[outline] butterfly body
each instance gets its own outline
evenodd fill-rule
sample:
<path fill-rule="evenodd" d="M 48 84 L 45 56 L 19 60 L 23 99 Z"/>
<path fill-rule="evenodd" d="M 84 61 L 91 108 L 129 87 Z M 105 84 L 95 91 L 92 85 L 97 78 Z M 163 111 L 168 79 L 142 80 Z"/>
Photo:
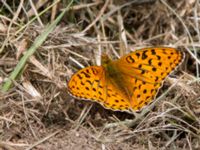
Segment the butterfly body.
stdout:
<path fill-rule="evenodd" d="M 125 76 L 123 76 L 122 72 L 120 72 L 117 62 L 118 61 L 113 61 L 105 54 L 103 54 L 101 60 L 102 60 L 101 63 L 104 68 L 105 72 L 104 70 L 105 73 L 104 77 L 107 82 L 112 84 L 119 93 L 120 90 L 122 94 L 123 92 L 124 98 L 125 96 L 127 100 L 128 98 L 129 100 L 131 92 L 129 91 L 128 90 L 126 84 L 126 80 Z"/>
<path fill-rule="evenodd" d="M 173 48 L 159 47 L 155 47 L 153 48 L 146 48 L 132 52 L 133 53 L 128 54 L 117 60 L 111 60 L 106 54 L 102 55 L 102 66 L 93 66 L 87 67 L 79 71 L 73 75 L 71 79 L 68 83 L 68 89 L 69 93 L 75 97 L 95 101 L 101 104 L 106 108 L 118 111 L 126 111 L 130 112 L 139 110 L 153 100 L 158 92 L 159 88 L 161 87 L 164 80 L 167 76 L 170 73 L 181 63 L 184 58 L 184 54 L 181 52 Z"/>

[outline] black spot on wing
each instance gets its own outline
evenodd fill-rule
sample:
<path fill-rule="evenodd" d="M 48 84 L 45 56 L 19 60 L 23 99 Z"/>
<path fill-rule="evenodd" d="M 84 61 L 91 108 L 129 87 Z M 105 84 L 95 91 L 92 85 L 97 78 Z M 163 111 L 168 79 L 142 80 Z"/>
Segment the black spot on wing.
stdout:
<path fill-rule="evenodd" d="M 146 54 L 147 51 L 143 51 L 142 56 L 142 60 L 145 60 L 148 56 Z"/>
<path fill-rule="evenodd" d="M 126 106 L 125 109 L 128 110 L 130 108 Z"/>
<path fill-rule="evenodd" d="M 137 52 L 136 55 L 139 59 L 140 56 L 140 53 Z"/>
<path fill-rule="evenodd" d="M 120 100 L 115 100 L 116 103 L 120 102 L 118 101 Z"/>
<path fill-rule="evenodd" d="M 141 74 L 143 74 L 147 71 L 143 70 L 142 69 Z"/>
<path fill-rule="evenodd" d="M 137 83 L 138 79 L 135 79 L 135 85 Z"/>
<path fill-rule="evenodd" d="M 167 54 L 166 51 L 166 49 L 162 49 L 163 54 Z"/>
<path fill-rule="evenodd" d="M 156 82 L 157 82 L 159 78 L 158 77 L 157 75 L 155 81 Z"/>
<path fill-rule="evenodd" d="M 80 80 L 82 79 L 81 75 L 79 74 L 77 75 Z"/>
<path fill-rule="evenodd" d="M 151 51 L 152 55 L 156 55 L 156 53 L 155 49 L 152 49 Z"/>
<path fill-rule="evenodd" d="M 160 60 L 162 58 L 158 55 L 157 54 L 157 59 Z"/>
<path fill-rule="evenodd" d="M 92 84 L 92 82 L 90 80 L 86 80 L 86 82 L 88 82 L 91 86 Z"/>
<path fill-rule="evenodd" d="M 150 97 L 151 96 L 147 96 L 146 99 L 149 99 Z"/>
<path fill-rule="evenodd" d="M 125 102 L 125 100 L 123 99 L 120 100 L 123 102 Z"/>
<path fill-rule="evenodd" d="M 104 99 L 101 97 L 98 98 L 103 101 Z"/>
<path fill-rule="evenodd" d="M 86 85 L 82 82 L 81 80 L 81 85 Z"/>
<path fill-rule="evenodd" d="M 158 66 L 162 66 L 162 62 L 160 62 L 159 61 Z"/>
<path fill-rule="evenodd" d="M 152 69 L 152 71 L 156 72 L 154 71 L 158 70 L 154 67 Z"/>
<path fill-rule="evenodd" d="M 149 59 L 148 64 L 151 65 L 152 65 L 152 59 Z"/>
<path fill-rule="evenodd" d="M 86 71 L 89 75 L 89 70 L 87 69 L 86 70 Z"/>
<path fill-rule="evenodd" d="M 132 56 L 128 56 L 127 58 L 126 56 L 126 61 L 129 63 L 134 63 L 135 61 L 133 57 Z"/>
<path fill-rule="evenodd" d="M 98 87 L 102 89 L 103 88 L 100 84 Z"/>
<path fill-rule="evenodd" d="M 98 72 L 96 69 L 92 68 L 92 71 L 95 76 Z"/>
<path fill-rule="evenodd" d="M 86 78 L 90 78 L 90 75 L 87 73 L 83 71 L 80 73 L 83 74 Z"/>
<path fill-rule="evenodd" d="M 112 107 L 115 107 L 117 105 L 113 104 L 112 103 Z"/>
<path fill-rule="evenodd" d="M 144 94 L 148 92 L 147 91 L 145 88 L 143 91 Z"/>

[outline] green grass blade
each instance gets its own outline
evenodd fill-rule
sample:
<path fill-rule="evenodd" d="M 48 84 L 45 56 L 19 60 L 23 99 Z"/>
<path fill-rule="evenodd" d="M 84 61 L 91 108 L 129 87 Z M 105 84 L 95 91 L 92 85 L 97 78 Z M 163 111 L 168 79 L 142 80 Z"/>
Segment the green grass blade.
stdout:
<path fill-rule="evenodd" d="M 73 2 L 73 0 L 69 3 L 69 4 L 64 10 L 56 19 L 56 20 L 49 25 L 48 24 L 42 34 L 37 37 L 32 45 L 27 51 L 23 57 L 22 57 L 12 73 L 10 75 L 8 79 L 4 84 L 2 87 L 2 91 L 5 92 L 10 88 L 12 84 L 12 80 L 15 80 L 16 78 L 23 69 L 26 63 L 30 56 L 32 56 L 39 46 L 43 45 L 42 44 L 46 39 L 50 32 L 51 33 L 53 31 L 57 24 L 61 19 L 64 15 L 66 11 L 68 11 Z"/>

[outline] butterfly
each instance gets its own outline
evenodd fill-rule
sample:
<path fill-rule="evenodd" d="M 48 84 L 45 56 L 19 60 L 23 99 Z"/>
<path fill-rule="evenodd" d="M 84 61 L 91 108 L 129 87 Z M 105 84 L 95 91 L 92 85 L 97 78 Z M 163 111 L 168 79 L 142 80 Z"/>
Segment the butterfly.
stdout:
<path fill-rule="evenodd" d="M 110 109 L 116 111 L 121 111 L 134 112 L 139 110 L 154 100 L 166 77 L 177 67 L 181 64 L 184 59 L 184 53 L 173 48 L 165 47 L 150 47 L 133 51 L 117 60 L 111 60 L 105 53 L 101 57 L 101 66 L 90 66 L 80 70 L 72 76 L 67 85 L 69 94 L 76 98 L 81 99 L 90 100 L 99 103 L 107 109 Z"/>

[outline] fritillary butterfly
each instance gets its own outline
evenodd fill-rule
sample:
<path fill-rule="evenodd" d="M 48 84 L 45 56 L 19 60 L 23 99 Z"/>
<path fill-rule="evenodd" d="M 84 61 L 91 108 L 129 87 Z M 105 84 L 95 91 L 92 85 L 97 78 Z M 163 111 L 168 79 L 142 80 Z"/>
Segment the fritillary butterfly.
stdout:
<path fill-rule="evenodd" d="M 93 66 L 87 67 L 81 70 L 74 74 L 68 83 L 68 90 L 71 95 L 77 98 L 89 100 L 97 102 L 104 106 L 107 109 L 111 109 L 115 111 L 124 111 L 133 112 L 139 110 L 151 102 L 155 98 L 158 91 L 166 77 L 183 61 L 185 54 L 173 48 L 163 47 L 152 47 L 138 50 L 126 55 L 121 58 L 117 60 L 112 60 L 106 55 L 102 55 L 102 66 Z"/>

